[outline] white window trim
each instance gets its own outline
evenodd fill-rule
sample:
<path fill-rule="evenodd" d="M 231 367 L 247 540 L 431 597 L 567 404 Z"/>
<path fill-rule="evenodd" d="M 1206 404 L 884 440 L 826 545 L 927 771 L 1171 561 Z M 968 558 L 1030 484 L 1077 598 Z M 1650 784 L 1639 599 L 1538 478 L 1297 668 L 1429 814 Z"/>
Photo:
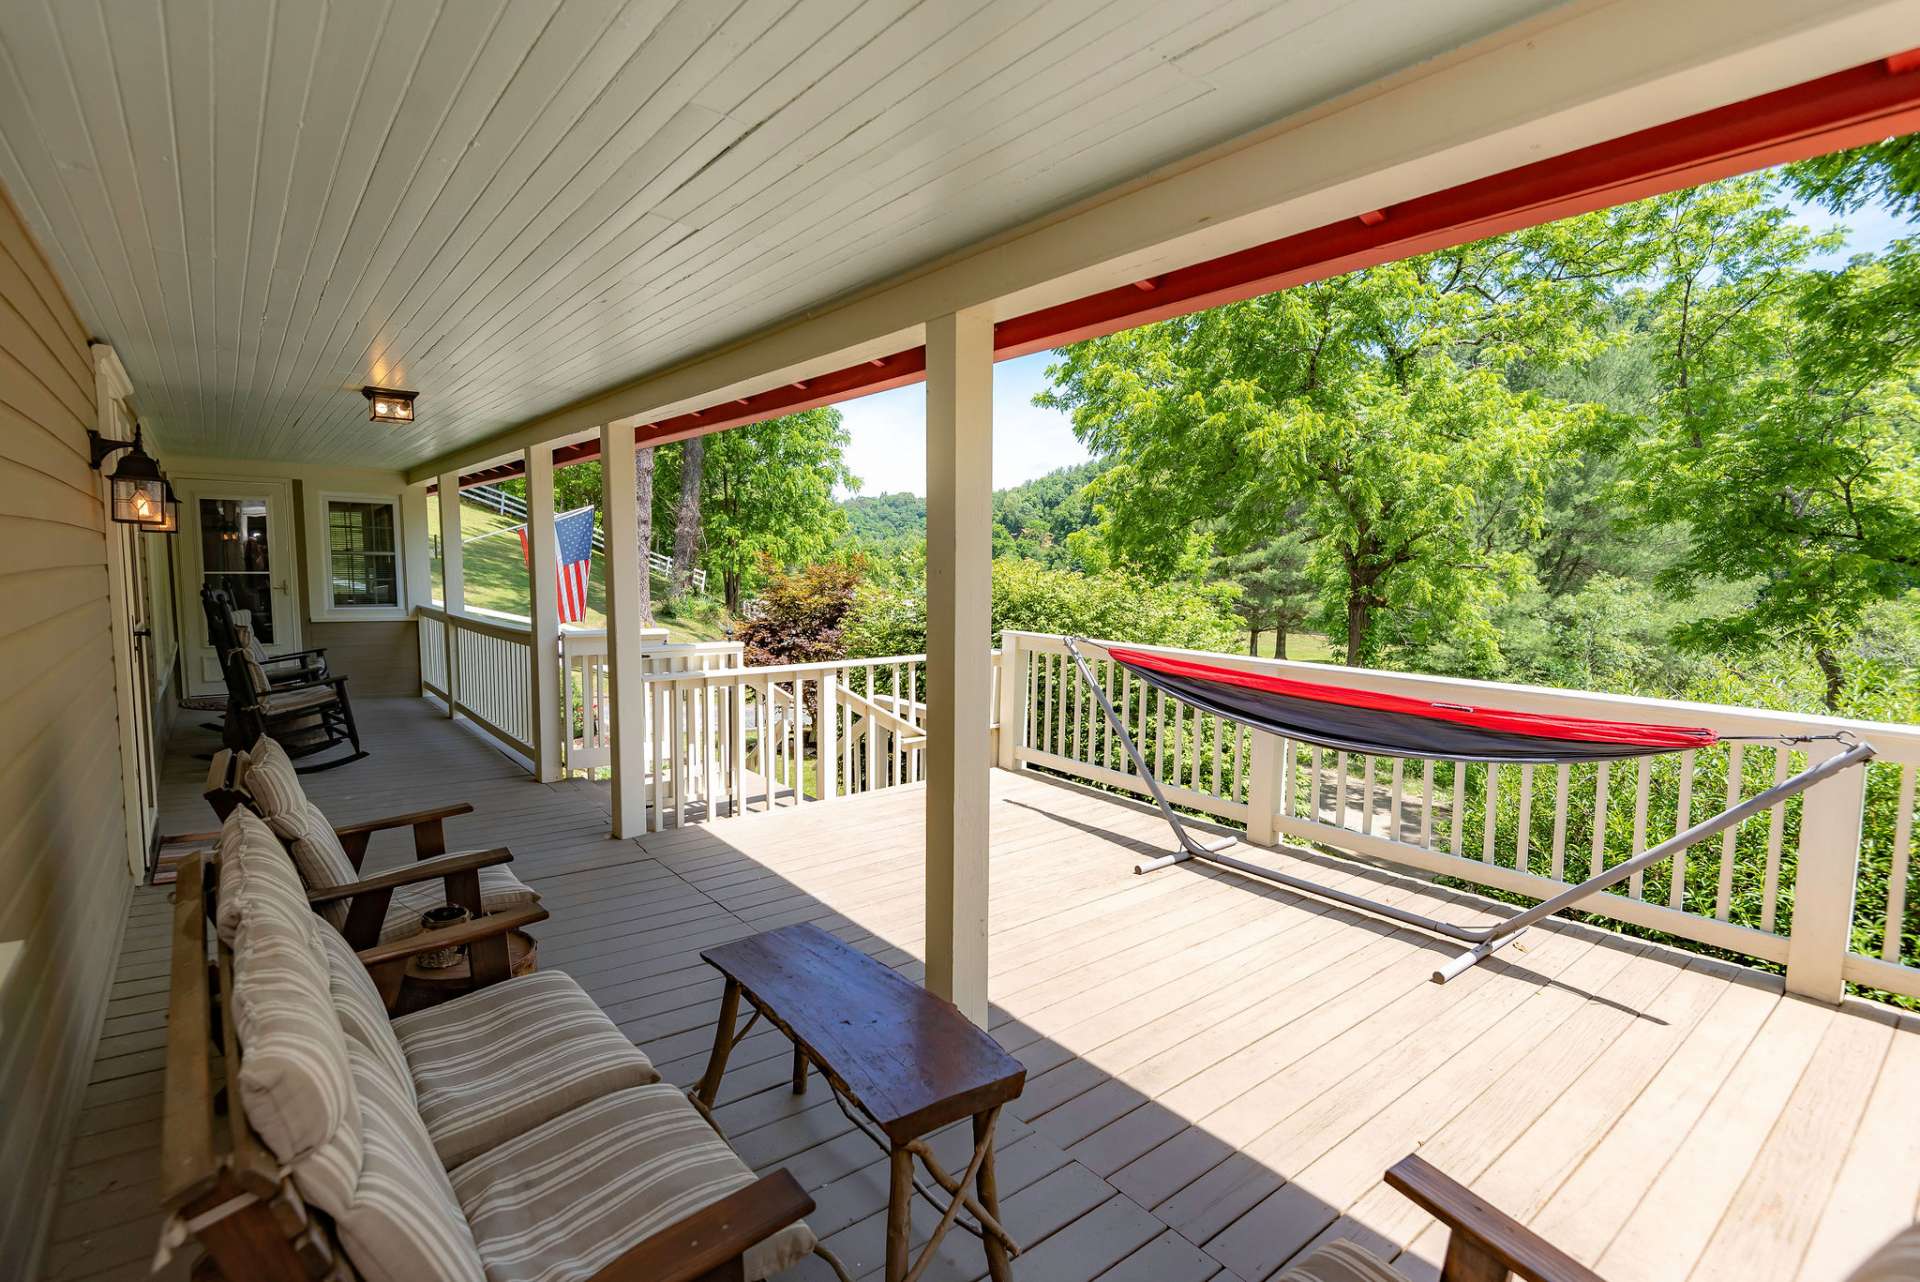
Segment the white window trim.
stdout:
<path fill-rule="evenodd" d="M 396 621 L 413 617 L 408 592 L 402 495 L 395 493 L 373 493 L 318 491 L 307 513 L 310 617 L 317 622 Z M 372 606 L 337 606 L 331 596 L 332 572 L 328 514 L 332 502 L 383 504 L 392 510 L 395 544 L 396 604 Z"/>

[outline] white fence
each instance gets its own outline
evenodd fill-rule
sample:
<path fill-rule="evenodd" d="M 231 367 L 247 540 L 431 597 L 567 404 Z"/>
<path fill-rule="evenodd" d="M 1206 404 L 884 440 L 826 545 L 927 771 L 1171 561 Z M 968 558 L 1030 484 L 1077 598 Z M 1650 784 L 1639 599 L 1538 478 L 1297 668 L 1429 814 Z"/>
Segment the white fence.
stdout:
<path fill-rule="evenodd" d="M 483 484 L 465 487 L 461 491 L 461 500 L 524 523 L 528 518 L 528 510 L 523 500 L 493 485 Z M 652 572 L 671 582 L 673 565 L 671 557 L 649 548 L 648 557 Z M 707 587 L 706 571 L 697 567 L 690 570 L 691 585 L 696 593 L 705 594 Z M 597 523 L 591 540 L 594 551 L 604 556 L 605 550 L 603 533 Z M 491 531 L 472 538 L 483 538 L 500 531 Z M 461 541 L 471 543 L 472 537 Z"/>
<path fill-rule="evenodd" d="M 1781 745 L 1778 739 L 1846 732 L 1872 743 L 1880 756 L 1865 769 L 1847 772 L 1598 898 L 1591 912 L 1790 968 L 1803 992 L 1836 988 L 1840 977 L 1874 988 L 1920 997 L 1920 963 L 1911 917 L 1916 774 L 1920 774 L 1920 727 L 1340 668 L 1142 647 L 1231 667 L 1438 700 L 1536 712 L 1710 728 L 1729 740 L 1711 748 L 1623 762 L 1566 766 L 1474 765 L 1439 759 L 1399 759 L 1323 750 L 1251 730 L 1152 691 L 1091 646 L 1082 650 L 1174 805 L 1246 827 L 1255 842 L 1288 836 L 1536 900 L 1629 857 L 1840 749 L 1831 741 Z M 1009 632 L 1003 639 L 1023 716 L 1013 754 L 1016 763 L 1143 795 L 1146 786 L 1076 673 L 1059 636 Z"/>

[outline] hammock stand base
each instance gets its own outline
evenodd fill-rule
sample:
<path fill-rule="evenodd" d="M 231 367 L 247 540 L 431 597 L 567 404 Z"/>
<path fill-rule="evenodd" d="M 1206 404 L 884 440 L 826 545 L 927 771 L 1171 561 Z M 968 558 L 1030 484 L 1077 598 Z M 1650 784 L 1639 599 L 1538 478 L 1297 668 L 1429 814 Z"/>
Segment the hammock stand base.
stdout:
<path fill-rule="evenodd" d="M 1179 850 L 1135 865 L 1136 876 L 1196 859 L 1415 928 L 1470 947 L 1433 970 L 1430 982 L 1445 984 L 1518 939 L 1527 928 L 1553 914 L 1572 907 L 1698 843 L 1783 802 L 1830 777 L 1872 759 L 1876 753 L 1870 743 L 1851 743 L 1845 750 L 1619 864 L 1613 866 L 1509 918 L 1487 927 L 1469 927 L 1446 922 L 1225 854 L 1240 841 L 1229 836 L 1207 844 L 1195 839 L 1169 801 L 1073 638 L 1063 638 L 1077 670 L 1130 757 L 1178 841 Z"/>

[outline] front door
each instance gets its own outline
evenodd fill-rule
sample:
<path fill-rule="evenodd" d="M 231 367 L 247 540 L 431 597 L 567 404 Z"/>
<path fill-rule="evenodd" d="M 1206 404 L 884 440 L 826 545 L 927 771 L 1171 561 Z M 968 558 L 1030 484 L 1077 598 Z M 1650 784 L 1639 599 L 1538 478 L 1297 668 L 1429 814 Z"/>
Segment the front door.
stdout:
<path fill-rule="evenodd" d="M 194 694 L 215 694 L 225 690 L 219 658 L 211 644 L 200 593 L 206 585 L 227 591 L 236 613 L 245 611 L 255 636 L 270 654 L 300 649 L 300 626 L 292 589 L 294 552 L 288 530 L 291 502 L 286 482 L 271 481 L 235 482 L 188 480 L 175 484 L 182 504 L 182 536 L 188 563 L 181 577 L 181 615 L 191 642 L 186 667 L 189 687 Z"/>

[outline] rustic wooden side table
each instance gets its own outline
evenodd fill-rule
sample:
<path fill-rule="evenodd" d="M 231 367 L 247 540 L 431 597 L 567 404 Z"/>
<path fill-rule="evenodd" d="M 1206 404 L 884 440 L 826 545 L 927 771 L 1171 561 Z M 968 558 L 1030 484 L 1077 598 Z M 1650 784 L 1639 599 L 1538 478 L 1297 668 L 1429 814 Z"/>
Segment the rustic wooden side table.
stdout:
<path fill-rule="evenodd" d="M 1025 1068 L 953 1006 L 812 924 L 798 924 L 703 951 L 701 957 L 726 977 L 711 1059 L 692 1097 L 709 1119 L 731 1050 L 759 1018 L 765 1018 L 794 1045 L 793 1090 L 805 1092 L 809 1064 L 820 1071 L 856 1125 L 890 1155 L 890 1186 L 884 1276 L 888 1282 L 910 1282 L 920 1276 L 963 1209 L 971 1215 L 984 1245 L 991 1279 L 1008 1282 L 1018 1247 L 1000 1224 L 993 1160 L 994 1128 L 1000 1109 L 1023 1091 Z M 948 1198 L 938 1224 L 916 1260 L 909 1257 L 915 1158 Z M 961 1119 L 971 1119 L 975 1148 L 964 1172 L 956 1176 L 943 1167 L 923 1138 Z M 742 996 L 755 1011 L 744 1027 L 736 1028 Z M 940 1201 L 922 1187 L 920 1192 L 939 1208 Z"/>
<path fill-rule="evenodd" d="M 417 958 L 408 959 L 392 1014 L 397 1016 L 425 1009 L 474 990 L 470 956 L 464 955 L 452 967 L 429 968 L 419 965 Z M 509 974 L 515 977 L 532 973 L 537 967 L 537 942 L 525 932 L 516 930 L 507 934 Z"/>

